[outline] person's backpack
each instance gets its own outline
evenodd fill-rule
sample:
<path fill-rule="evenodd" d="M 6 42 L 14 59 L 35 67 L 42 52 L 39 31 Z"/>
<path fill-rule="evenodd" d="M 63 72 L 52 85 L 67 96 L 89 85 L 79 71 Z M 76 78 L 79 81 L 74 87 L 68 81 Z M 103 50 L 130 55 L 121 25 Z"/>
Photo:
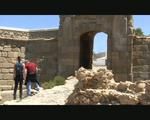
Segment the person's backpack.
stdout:
<path fill-rule="evenodd" d="M 23 73 L 23 64 L 18 62 L 17 62 L 15 66 L 16 74 L 16 76 L 24 74 Z"/>

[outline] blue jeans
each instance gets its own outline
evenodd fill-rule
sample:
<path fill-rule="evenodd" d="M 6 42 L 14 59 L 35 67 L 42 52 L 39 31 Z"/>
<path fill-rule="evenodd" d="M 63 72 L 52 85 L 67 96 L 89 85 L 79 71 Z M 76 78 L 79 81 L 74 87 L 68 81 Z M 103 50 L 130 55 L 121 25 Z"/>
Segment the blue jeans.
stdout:
<path fill-rule="evenodd" d="M 29 80 L 28 79 L 27 86 L 27 95 L 30 96 L 31 94 L 31 90 L 32 82 Z M 34 82 L 32 83 L 35 83 L 37 91 L 38 89 L 39 91 L 40 85 L 39 87 L 38 83 Z"/>

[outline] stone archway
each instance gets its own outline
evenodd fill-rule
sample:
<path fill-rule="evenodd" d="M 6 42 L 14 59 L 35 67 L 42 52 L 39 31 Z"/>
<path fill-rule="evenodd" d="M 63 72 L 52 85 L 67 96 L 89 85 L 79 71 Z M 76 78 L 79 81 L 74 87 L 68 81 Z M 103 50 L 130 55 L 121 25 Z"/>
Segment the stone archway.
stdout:
<path fill-rule="evenodd" d="M 87 32 L 81 35 L 80 38 L 80 61 L 79 59 L 80 63 L 80 68 L 81 66 L 87 69 L 92 69 L 93 56 L 94 38 L 97 33 L 100 33 L 95 31 L 94 31 L 91 31 Z M 107 56 L 108 54 L 108 58 L 112 58 L 111 57 L 109 53 L 110 49 L 109 51 L 110 45 L 108 43 L 107 45 L 109 45 L 109 46 L 107 46 L 108 50 L 106 51 L 108 51 Z M 105 34 L 107 34 L 106 32 Z"/>
<path fill-rule="evenodd" d="M 91 63 L 90 59 L 91 55 L 88 53 L 90 53 L 93 46 L 93 41 L 91 40 L 94 35 L 98 32 L 104 32 L 108 34 L 108 42 L 107 46 L 109 47 L 108 52 L 108 54 L 107 67 L 112 70 L 114 74 L 117 81 L 121 81 L 130 80 L 131 78 L 131 71 L 132 73 L 131 64 L 131 50 L 132 46 L 130 38 L 128 36 L 133 33 L 132 28 L 132 16 L 122 15 L 64 15 L 60 16 L 60 26 L 58 36 L 58 68 L 58 72 L 60 75 L 67 76 L 75 73 L 73 72 L 78 69 L 82 64 L 86 63 L 85 66 L 89 68 L 91 67 L 90 64 Z M 79 48 L 84 48 L 83 43 L 82 39 L 86 39 L 88 40 L 83 42 L 87 45 L 87 49 L 81 49 Z M 86 59 L 88 60 L 81 59 L 83 56 L 88 58 Z"/>

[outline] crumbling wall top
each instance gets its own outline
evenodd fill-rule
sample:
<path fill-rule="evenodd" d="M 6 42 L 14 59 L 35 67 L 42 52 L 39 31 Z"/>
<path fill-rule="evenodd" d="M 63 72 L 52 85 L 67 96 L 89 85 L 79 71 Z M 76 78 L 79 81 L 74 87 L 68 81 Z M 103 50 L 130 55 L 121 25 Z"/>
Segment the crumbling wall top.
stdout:
<path fill-rule="evenodd" d="M 9 39 L 16 40 L 20 40 L 25 41 L 23 40 L 38 39 L 47 39 L 56 38 L 57 36 L 57 34 L 58 28 L 54 28 L 50 29 L 51 28 L 37 29 L 30 29 L 32 30 L 26 29 L 15 28 L 5 27 L 0 27 L 0 39 Z"/>

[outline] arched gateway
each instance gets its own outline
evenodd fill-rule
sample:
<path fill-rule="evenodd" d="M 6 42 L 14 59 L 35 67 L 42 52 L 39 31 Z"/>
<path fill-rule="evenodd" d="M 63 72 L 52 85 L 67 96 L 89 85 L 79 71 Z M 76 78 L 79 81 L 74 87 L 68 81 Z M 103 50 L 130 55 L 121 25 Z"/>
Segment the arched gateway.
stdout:
<path fill-rule="evenodd" d="M 113 71 L 114 75 L 115 75 L 115 79 L 119 81 L 132 80 L 131 69 L 131 50 L 132 52 L 131 47 L 132 44 L 129 36 L 133 34 L 132 16 L 130 15 L 61 15 L 60 18 L 60 24 L 58 36 L 58 71 L 60 75 L 64 75 L 67 76 L 73 74 L 75 70 L 82 66 L 86 68 L 91 68 L 92 66 L 92 61 L 93 41 L 95 34 L 99 32 L 103 32 L 107 34 L 108 35 L 107 50 L 107 68 Z"/>

